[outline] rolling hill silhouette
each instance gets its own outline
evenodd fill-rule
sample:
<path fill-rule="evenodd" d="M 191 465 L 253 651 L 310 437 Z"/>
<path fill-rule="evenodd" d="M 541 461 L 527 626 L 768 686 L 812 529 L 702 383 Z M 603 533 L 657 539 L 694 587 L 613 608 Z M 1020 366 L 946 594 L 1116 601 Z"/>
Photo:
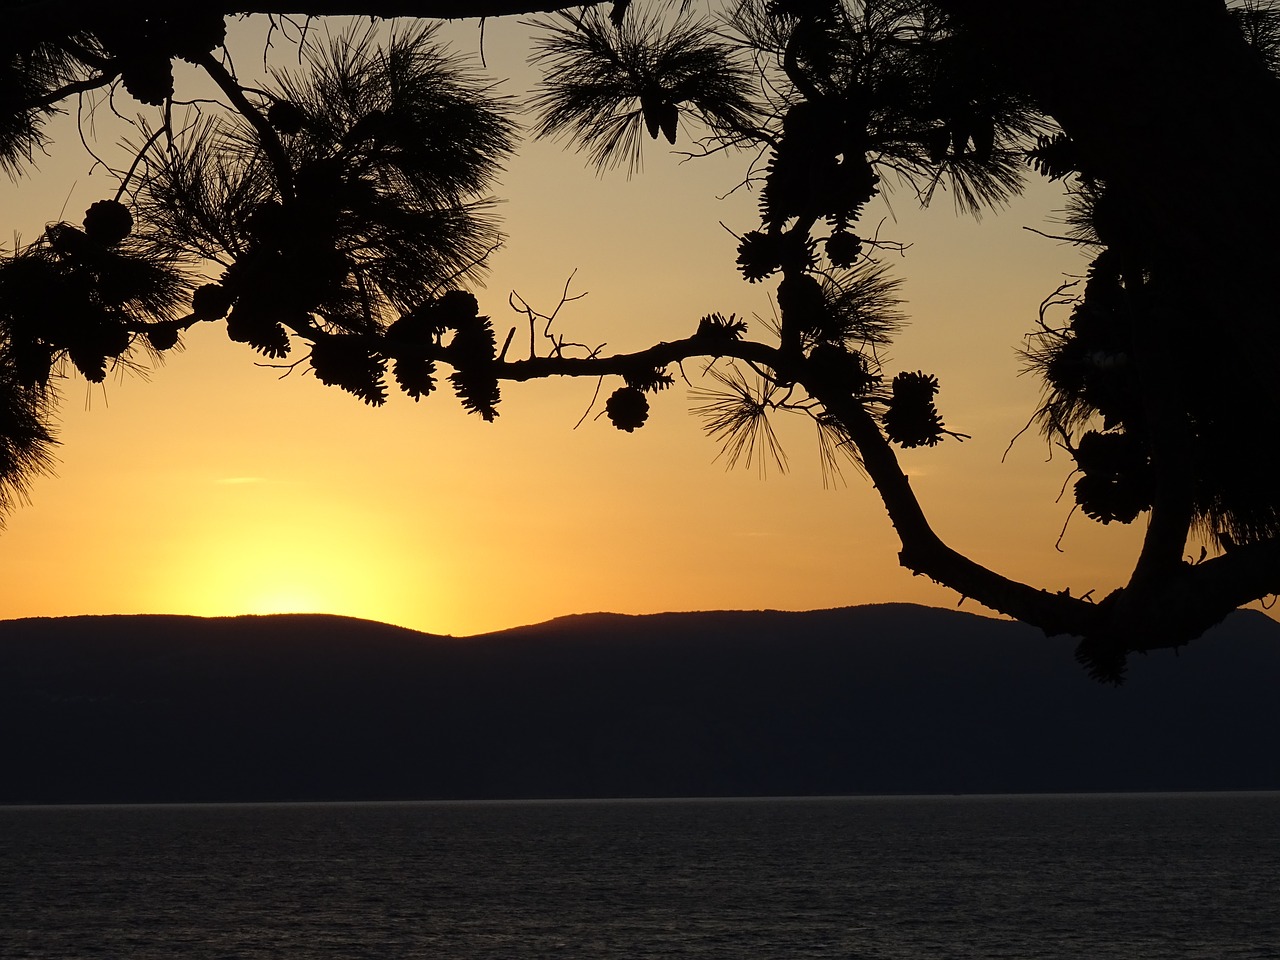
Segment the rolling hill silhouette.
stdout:
<path fill-rule="evenodd" d="M 1273 747 L 1280 729 L 1280 626 L 1259 613 L 1239 612 L 1182 652 L 1135 658 L 1123 688 L 1101 687 L 1073 663 L 1071 638 L 1049 638 L 1021 624 L 911 605 L 880 605 L 805 613 L 727 612 L 640 616 L 586 615 L 465 639 L 434 636 L 363 620 L 309 615 L 225 618 L 126 616 L 16 620 L 0 624 L 0 803 L 766 795 L 1280 788 L 1280 758 Z"/>

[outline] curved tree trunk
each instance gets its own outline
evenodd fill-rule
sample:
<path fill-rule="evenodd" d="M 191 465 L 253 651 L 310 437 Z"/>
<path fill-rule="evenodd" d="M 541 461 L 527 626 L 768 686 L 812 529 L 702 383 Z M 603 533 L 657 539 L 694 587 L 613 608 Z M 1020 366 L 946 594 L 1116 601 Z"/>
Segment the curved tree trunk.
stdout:
<path fill-rule="evenodd" d="M 1119 650 L 1174 645 L 1191 639 L 1242 603 L 1280 587 L 1280 547 L 1270 538 L 1193 568 L 1184 558 L 1191 517 L 1192 477 L 1215 470 L 1262 491 L 1275 485 L 1256 447 L 1271 440 L 1257 431 L 1280 420 L 1280 339 L 1273 277 L 1280 258 L 1280 195 L 1270 178 L 1280 166 L 1280 82 L 1242 39 L 1220 0 L 1071 0 L 1050 4 L 1011 0 L 935 0 L 982 43 L 988 56 L 1066 132 L 1089 167 L 1122 202 L 1134 243 L 1140 246 L 1155 307 L 1147 329 L 1136 331 L 1135 345 L 1157 470 L 1157 490 L 1143 550 L 1127 588 L 1113 596 L 1090 641 Z M 1226 438 L 1209 464 L 1192 462 L 1185 438 L 1190 422 L 1207 417 Z"/>

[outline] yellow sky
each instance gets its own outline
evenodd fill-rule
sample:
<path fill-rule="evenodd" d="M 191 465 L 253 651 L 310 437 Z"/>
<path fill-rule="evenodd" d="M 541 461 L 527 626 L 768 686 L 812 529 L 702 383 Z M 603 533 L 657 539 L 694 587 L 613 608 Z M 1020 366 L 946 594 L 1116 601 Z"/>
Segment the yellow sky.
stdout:
<path fill-rule="evenodd" d="M 685 383 L 656 397 L 648 425 L 629 435 L 602 419 L 573 428 L 591 400 L 595 381 L 504 385 L 499 419 L 491 425 L 463 413 L 446 389 L 417 404 L 397 393 L 379 410 L 297 372 L 281 381 L 248 347 L 227 341 L 220 322 L 193 329 L 187 347 L 149 377 L 111 376 L 103 388 L 65 382 L 58 477 L 36 483 L 32 504 L 13 513 L 0 539 L 0 617 L 159 612 L 210 615 L 314 610 L 377 619 L 437 633 L 471 634 L 577 612 L 758 608 L 803 609 L 900 600 L 954 607 L 958 597 L 898 568 L 896 539 L 869 483 L 848 468 L 847 486 L 824 490 L 810 422 L 779 422 L 792 472 L 727 471 L 692 415 Z M 881 234 L 913 244 L 899 266 L 912 325 L 893 346 L 887 371 L 924 369 L 941 377 L 939 405 L 947 424 L 974 439 L 901 455 L 927 511 L 944 540 L 983 563 L 1046 588 L 1104 593 L 1124 580 L 1140 530 L 1073 518 L 1058 551 L 1054 546 L 1070 508 L 1070 495 L 1055 503 L 1070 466 L 1030 432 L 1001 460 L 1037 403 L 1039 384 L 1019 375 L 1018 346 L 1044 296 L 1086 264 L 1078 252 L 1027 232 L 1060 205 L 1057 189 L 1036 183 L 1016 207 L 978 223 L 954 215 L 946 198 L 922 214 L 906 191 L 894 194 Z M 501 188 L 507 245 L 494 256 L 488 286 L 477 293 L 500 335 L 521 320 L 506 304 L 513 288 L 538 308 L 553 307 L 567 279 L 588 297 L 565 309 L 560 329 L 574 340 L 628 350 L 690 334 L 706 312 L 769 315 L 772 284 L 747 285 L 733 267 L 736 243 L 720 222 L 740 233 L 756 226 L 755 198 L 744 191 L 719 201 L 743 176 L 745 157 L 719 157 L 682 164 L 663 149 L 649 149 L 643 175 L 598 177 L 554 144 L 527 143 L 510 165 Z M 65 138 L 37 178 L 0 186 L 5 225 L 29 238 L 60 215 L 72 221 L 116 186 Z M 485 52 L 491 74 L 525 83 L 523 28 L 512 21 L 488 23 Z M 477 48 L 474 24 L 448 28 L 459 48 Z"/>

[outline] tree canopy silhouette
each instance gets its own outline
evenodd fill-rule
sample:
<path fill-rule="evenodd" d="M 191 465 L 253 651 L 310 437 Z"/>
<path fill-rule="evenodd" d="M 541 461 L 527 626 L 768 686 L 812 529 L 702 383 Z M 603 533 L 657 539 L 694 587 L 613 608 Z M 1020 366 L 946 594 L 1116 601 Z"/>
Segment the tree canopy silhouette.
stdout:
<path fill-rule="evenodd" d="M 1080 636 L 1079 659 L 1098 678 L 1119 680 L 1128 653 L 1187 643 L 1239 605 L 1280 591 L 1280 486 L 1261 451 L 1280 406 L 1273 273 L 1280 194 L 1265 178 L 1280 157 L 1280 14 L 1263 0 L 1069 0 L 1052 8 L 1015 0 L 729 0 L 711 10 L 660 0 L 579 5 L 545 0 L 328 0 L 302 4 L 304 14 L 421 18 L 541 14 L 531 56 L 546 78 L 527 105 L 512 104 L 450 54 L 424 18 L 347 30 L 329 41 L 304 40 L 298 66 L 254 87 L 239 80 L 225 51 L 227 14 L 285 15 L 279 4 L 202 2 L 178 16 L 168 4 L 0 3 L 8 30 L 0 45 L 0 166 L 17 178 L 47 141 L 44 123 L 77 95 L 126 95 L 155 108 L 152 125 L 140 125 L 116 194 L 92 204 L 81 223 L 58 222 L 0 264 L 0 508 L 9 509 L 50 461 L 52 409 L 62 377 L 101 381 L 111 367 L 172 349 L 195 323 L 224 322 L 228 337 L 376 405 L 386 400 L 389 378 L 415 401 L 434 393 L 442 367 L 459 402 L 488 421 L 498 415 L 501 382 L 565 376 L 613 378 L 604 413 L 622 431 L 645 425 L 649 394 L 672 384 L 671 366 L 696 357 L 714 361 L 696 409 L 733 461 L 774 449 L 769 413 L 797 409 L 814 418 L 827 468 L 849 456 L 874 482 L 902 542 L 900 563 L 992 608 L 1045 629 Z M 1061 326 L 1042 316 L 1024 357 L 1045 388 L 1035 424 L 1074 459 L 1078 508 L 1097 522 L 1147 523 L 1129 583 L 1097 601 L 1022 583 L 970 561 L 935 535 L 894 451 L 963 438 L 944 423 L 933 374 L 882 369 L 879 351 L 903 319 L 880 241 L 861 223 L 866 204 L 893 184 L 928 202 L 944 191 L 962 212 L 983 212 L 1017 195 L 1029 175 L 1063 181 L 1070 197 L 1069 236 L 1093 258 Z M 563 140 L 599 168 L 634 168 L 649 140 L 696 143 L 696 152 L 737 151 L 760 198 L 758 223 L 742 225 L 736 265 L 746 282 L 776 284 L 777 328 L 758 332 L 722 313 L 690 319 L 688 336 L 625 355 L 578 349 L 561 336 L 517 359 L 468 291 L 500 236 L 491 198 L 503 160 L 516 148 L 518 106 L 533 114 L 532 135 Z M 172 60 L 191 62 L 221 91 L 221 103 L 179 120 Z M 1186 557 L 1193 539 L 1205 545 L 1197 562 Z"/>

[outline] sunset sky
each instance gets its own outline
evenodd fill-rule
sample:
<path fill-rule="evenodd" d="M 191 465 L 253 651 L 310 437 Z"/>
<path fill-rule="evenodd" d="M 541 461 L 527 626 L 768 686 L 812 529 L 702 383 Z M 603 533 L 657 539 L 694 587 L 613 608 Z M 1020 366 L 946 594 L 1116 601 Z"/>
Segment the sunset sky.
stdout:
<path fill-rule="evenodd" d="M 120 613 L 231 614 L 318 611 L 380 620 L 436 633 L 470 634 L 586 611 L 646 612 L 736 608 L 806 609 L 889 601 L 955 606 L 957 596 L 897 567 L 898 543 L 869 482 L 847 467 L 846 484 L 824 489 L 811 422 L 778 422 L 792 470 L 726 470 L 714 443 L 703 436 L 684 382 L 655 398 L 649 424 L 632 435 L 590 417 L 575 430 L 594 393 L 595 380 L 504 385 L 499 419 L 491 425 L 463 412 L 446 389 L 417 404 L 397 392 L 377 410 L 298 371 L 285 378 L 213 322 L 192 330 L 185 349 L 148 377 L 113 376 L 96 388 L 75 377 L 64 383 L 58 476 L 41 480 L 0 536 L 0 617 Z M 1059 500 L 1071 464 L 1030 430 L 1004 455 L 1038 403 L 1039 384 L 1019 374 L 1018 348 L 1044 297 L 1087 263 L 1078 251 L 1024 230 L 1044 227 L 1061 202 L 1058 188 L 1038 181 L 1016 206 L 979 222 L 955 214 L 946 196 L 923 214 L 905 189 L 863 218 L 912 248 L 897 264 L 911 325 L 892 347 L 886 373 L 922 369 L 940 377 L 939 406 L 948 426 L 974 439 L 901 455 L 935 528 L 949 544 L 1002 572 L 1053 590 L 1105 593 L 1124 581 L 1140 531 L 1074 517 L 1054 549 L 1071 507 L 1070 490 Z M 689 335 L 705 312 L 769 317 L 774 284 L 746 284 L 734 268 L 734 237 L 756 225 L 755 196 L 744 190 L 717 201 L 743 179 L 748 156 L 720 156 L 681 164 L 664 144 L 649 144 L 642 175 L 596 174 L 558 144 L 527 141 L 509 165 L 500 189 L 507 243 L 495 256 L 479 302 L 502 336 L 522 319 L 506 304 L 513 289 L 537 308 L 552 309 L 571 275 L 570 292 L 588 295 L 563 310 L 559 329 L 573 340 L 624 350 Z M 65 123 L 53 151 L 30 180 L 0 184 L 6 250 L 61 218 L 78 223 L 89 203 L 115 194 L 115 180 L 97 170 Z M 490 21 L 484 33 L 488 71 L 518 97 L 529 87 L 527 29 L 514 21 Z M 243 63 L 262 57 L 257 25 L 238 24 L 231 41 Z M 460 52 L 476 53 L 480 35 L 474 23 L 449 25 L 446 33 Z M 104 147 L 116 139 L 102 124 Z"/>

